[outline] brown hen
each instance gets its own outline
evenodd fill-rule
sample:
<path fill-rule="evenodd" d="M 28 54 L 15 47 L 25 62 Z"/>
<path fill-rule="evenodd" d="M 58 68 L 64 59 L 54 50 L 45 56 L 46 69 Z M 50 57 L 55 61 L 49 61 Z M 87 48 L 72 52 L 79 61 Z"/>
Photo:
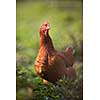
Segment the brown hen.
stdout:
<path fill-rule="evenodd" d="M 75 72 L 74 68 L 72 67 L 74 62 L 73 52 L 73 48 L 70 47 L 66 48 L 66 50 L 62 52 L 60 52 L 56 51 L 54 47 L 51 39 L 49 35 L 49 31 L 50 27 L 48 22 L 45 22 L 40 28 L 40 47 L 35 63 L 35 70 L 39 76 L 45 80 L 48 80 L 43 82 L 47 82 L 48 81 L 54 83 L 63 76 L 65 76 L 72 79 L 75 78 L 76 75 Z"/>

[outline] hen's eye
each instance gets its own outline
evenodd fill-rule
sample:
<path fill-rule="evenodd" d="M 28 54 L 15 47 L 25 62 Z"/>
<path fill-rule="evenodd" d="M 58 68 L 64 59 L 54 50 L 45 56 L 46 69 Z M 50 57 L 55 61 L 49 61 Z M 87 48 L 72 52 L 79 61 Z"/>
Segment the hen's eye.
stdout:
<path fill-rule="evenodd" d="M 47 24 L 44 25 L 47 27 Z"/>

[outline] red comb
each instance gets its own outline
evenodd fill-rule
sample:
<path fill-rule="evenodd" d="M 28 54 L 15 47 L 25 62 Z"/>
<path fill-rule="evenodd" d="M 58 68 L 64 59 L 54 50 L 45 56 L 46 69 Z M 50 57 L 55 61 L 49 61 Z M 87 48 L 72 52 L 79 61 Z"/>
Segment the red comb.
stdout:
<path fill-rule="evenodd" d="M 50 23 L 47 21 L 43 24 L 48 25 Z"/>

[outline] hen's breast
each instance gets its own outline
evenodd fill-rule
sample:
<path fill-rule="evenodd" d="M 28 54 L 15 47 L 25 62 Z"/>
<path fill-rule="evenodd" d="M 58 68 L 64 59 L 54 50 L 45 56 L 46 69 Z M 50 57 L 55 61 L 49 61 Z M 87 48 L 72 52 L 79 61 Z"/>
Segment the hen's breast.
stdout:
<path fill-rule="evenodd" d="M 41 76 L 42 71 L 46 69 L 48 65 L 48 57 L 47 53 L 45 49 L 42 48 L 40 49 L 35 62 L 34 67 L 35 65 L 35 69 L 38 75 L 39 73 Z"/>

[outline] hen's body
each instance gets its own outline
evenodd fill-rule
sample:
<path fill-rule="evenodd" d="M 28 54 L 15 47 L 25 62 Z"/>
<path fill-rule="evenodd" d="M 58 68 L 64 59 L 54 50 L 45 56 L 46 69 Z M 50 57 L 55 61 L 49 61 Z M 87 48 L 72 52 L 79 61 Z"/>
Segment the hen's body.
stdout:
<path fill-rule="evenodd" d="M 41 28 L 40 30 L 40 47 L 39 52 L 36 59 L 35 64 L 35 69 L 38 75 L 44 79 L 53 83 L 59 79 L 63 76 L 65 75 L 67 77 L 74 78 L 75 76 L 75 72 L 72 66 L 74 61 L 73 60 L 73 52 L 72 48 L 68 48 L 63 52 L 59 52 L 55 50 L 51 39 L 48 33 L 48 29 L 46 32 L 46 34 L 41 33 Z"/>

